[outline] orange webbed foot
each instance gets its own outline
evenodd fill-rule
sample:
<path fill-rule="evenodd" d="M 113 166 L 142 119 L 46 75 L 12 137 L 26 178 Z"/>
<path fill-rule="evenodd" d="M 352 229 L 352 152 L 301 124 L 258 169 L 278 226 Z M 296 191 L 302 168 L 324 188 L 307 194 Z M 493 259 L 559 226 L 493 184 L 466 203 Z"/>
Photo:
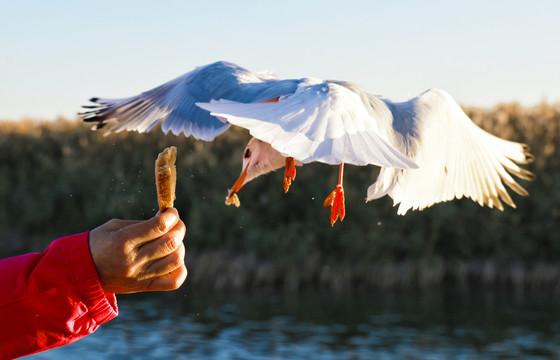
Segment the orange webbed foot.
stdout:
<path fill-rule="evenodd" d="M 295 163 L 293 157 L 287 157 L 285 161 L 286 165 L 285 166 L 284 187 L 285 192 L 287 193 L 291 184 L 294 179 L 295 181 L 296 174 Z"/>
<path fill-rule="evenodd" d="M 328 196 L 324 202 L 323 206 L 326 207 L 331 206 L 331 210 L 330 219 L 331 226 L 334 226 L 334 224 L 339 217 L 342 222 L 345 216 L 345 203 L 344 191 L 342 185 L 343 180 L 344 164 L 342 163 L 339 167 L 339 181 L 334 191 Z"/>
<path fill-rule="evenodd" d="M 331 206 L 330 220 L 331 225 L 332 227 L 339 217 L 342 222 L 345 216 L 345 203 L 344 191 L 342 185 L 337 185 L 335 189 L 326 199 L 324 203 L 324 207 Z"/>

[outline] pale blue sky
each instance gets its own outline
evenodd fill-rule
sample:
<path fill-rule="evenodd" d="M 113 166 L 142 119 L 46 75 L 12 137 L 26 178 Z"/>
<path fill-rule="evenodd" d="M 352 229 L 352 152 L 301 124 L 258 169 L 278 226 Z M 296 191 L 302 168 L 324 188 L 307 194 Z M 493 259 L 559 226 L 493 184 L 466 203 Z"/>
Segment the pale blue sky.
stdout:
<path fill-rule="evenodd" d="M 281 77 L 311 77 L 352 81 L 372 92 L 397 100 L 405 99 L 431 87 L 446 89 L 463 105 L 489 107 L 499 102 L 518 101 L 525 105 L 560 101 L 560 0 L 505 1 L 476 0 L 466 1 L 311 1 L 299 0 L 267 1 L 36 1 L 0 1 L 0 119 L 18 119 L 25 116 L 50 120 L 58 115 L 72 117 L 91 96 L 124 97 L 144 91 L 204 64 L 219 60 L 231 61 L 255 71 L 271 70 Z"/>

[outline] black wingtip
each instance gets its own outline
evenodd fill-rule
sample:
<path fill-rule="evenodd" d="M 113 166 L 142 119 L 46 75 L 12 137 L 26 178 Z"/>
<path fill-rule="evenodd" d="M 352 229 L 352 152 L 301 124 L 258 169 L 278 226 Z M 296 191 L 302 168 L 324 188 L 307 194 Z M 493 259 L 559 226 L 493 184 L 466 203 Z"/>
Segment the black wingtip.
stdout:
<path fill-rule="evenodd" d="M 90 128 L 95 131 L 96 131 L 100 129 L 101 129 L 106 126 L 106 123 L 99 123 L 94 125 Z"/>
<path fill-rule="evenodd" d="M 102 122 L 102 119 L 98 116 L 90 116 L 88 117 L 82 117 L 82 120 L 85 122 Z"/>

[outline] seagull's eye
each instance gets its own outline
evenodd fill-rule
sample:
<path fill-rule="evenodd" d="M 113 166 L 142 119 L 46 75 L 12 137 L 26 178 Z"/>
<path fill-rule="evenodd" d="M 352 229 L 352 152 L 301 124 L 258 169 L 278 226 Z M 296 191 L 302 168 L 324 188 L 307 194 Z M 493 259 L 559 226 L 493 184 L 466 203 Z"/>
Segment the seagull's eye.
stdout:
<path fill-rule="evenodd" d="M 245 151 L 244 156 L 244 158 L 249 158 L 251 156 L 251 152 L 249 148 L 248 147 Z"/>

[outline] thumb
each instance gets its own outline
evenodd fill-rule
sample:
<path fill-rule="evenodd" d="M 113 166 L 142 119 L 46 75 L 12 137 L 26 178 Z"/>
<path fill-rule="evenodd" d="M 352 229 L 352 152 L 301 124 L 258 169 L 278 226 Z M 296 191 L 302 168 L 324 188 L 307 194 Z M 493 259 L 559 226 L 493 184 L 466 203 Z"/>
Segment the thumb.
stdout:
<path fill-rule="evenodd" d="M 177 210 L 174 208 L 170 208 L 162 213 L 158 212 L 155 216 L 147 220 L 130 225 L 120 230 L 119 233 L 122 233 L 135 247 L 140 246 L 164 235 L 172 229 L 180 220 Z"/>

